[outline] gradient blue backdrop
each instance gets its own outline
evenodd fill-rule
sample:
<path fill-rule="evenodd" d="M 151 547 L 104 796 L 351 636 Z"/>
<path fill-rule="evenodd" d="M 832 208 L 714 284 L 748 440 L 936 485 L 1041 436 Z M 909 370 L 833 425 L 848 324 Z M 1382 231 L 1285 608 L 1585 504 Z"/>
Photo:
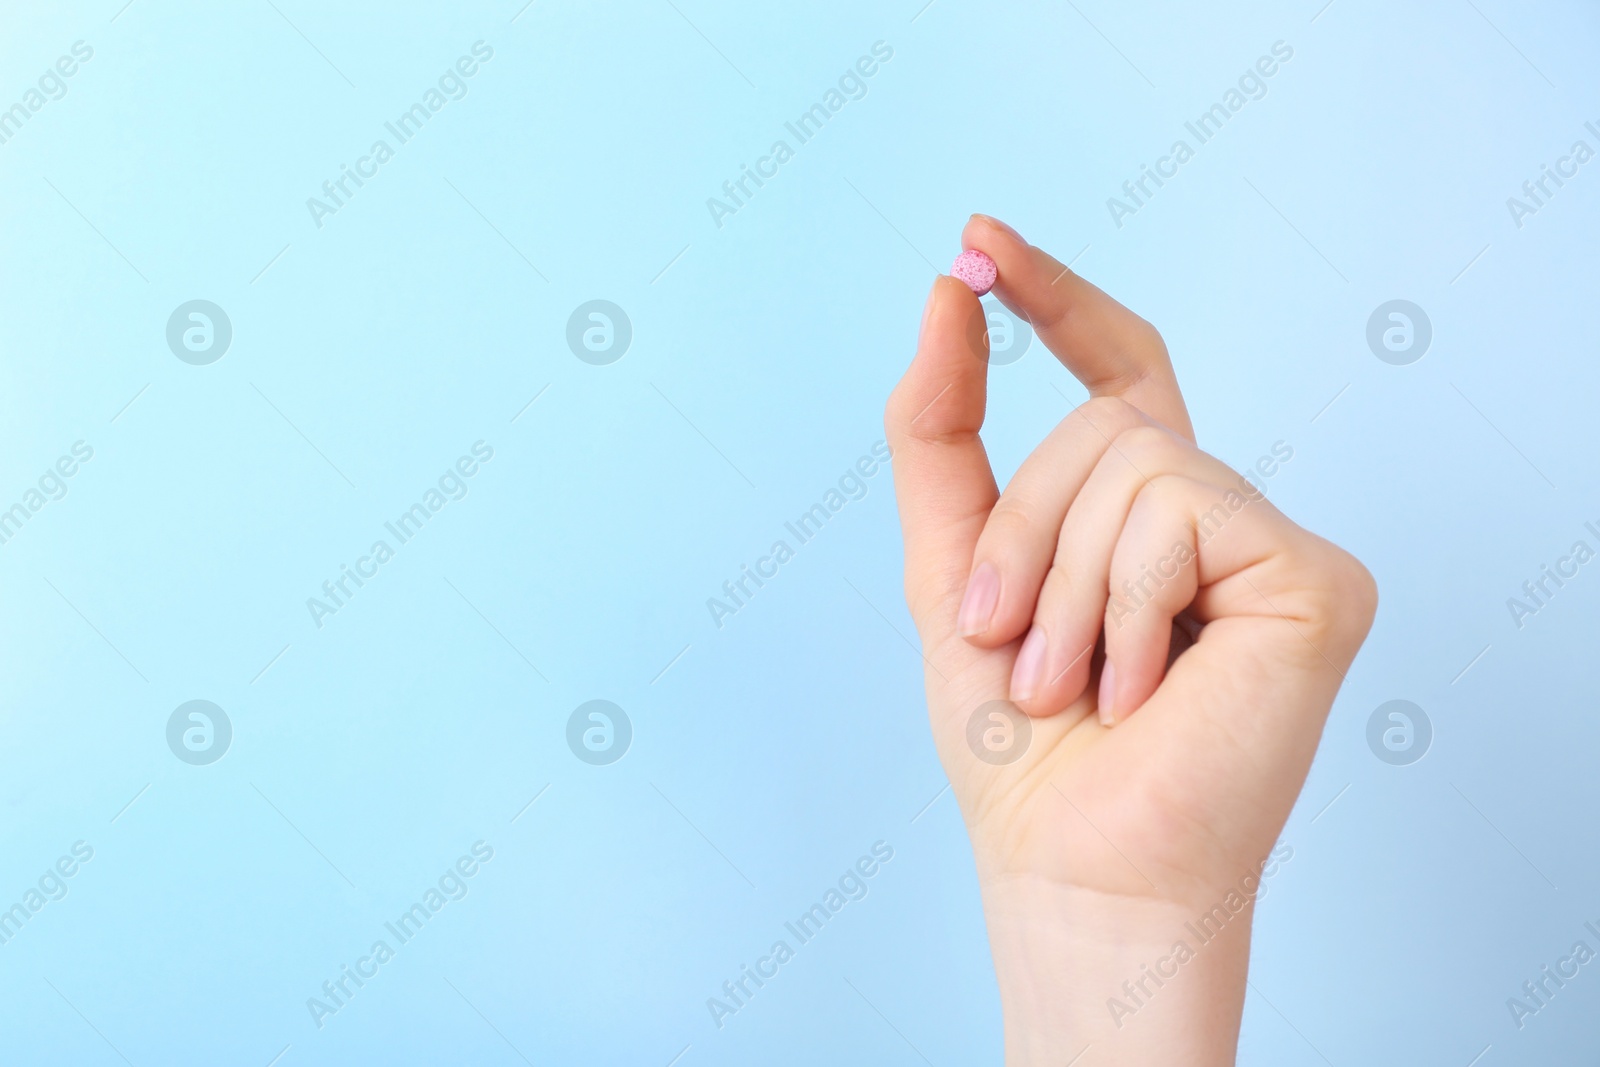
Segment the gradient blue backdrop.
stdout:
<path fill-rule="evenodd" d="M 1241 1062 L 1258 1065 L 1566 1064 L 1600 1057 L 1600 970 L 1587 968 L 1520 1030 L 1505 1002 L 1600 920 L 1595 642 L 1600 565 L 1587 567 L 1519 629 L 1505 603 L 1600 519 L 1593 408 L 1600 162 L 1590 162 L 1519 228 L 1505 202 L 1600 124 L 1600 12 L 1580 0 L 1180 4 L 657 0 L 416 5 L 111 1 L 4 5 L 0 105 L 28 110 L 0 154 L 0 509 L 14 505 L 80 440 L 94 455 L 0 547 L 0 908 L 19 901 L 80 840 L 94 855 L 0 949 L 0 1062 L 22 1064 L 999 1064 L 999 1011 L 966 838 L 929 740 L 887 470 L 719 629 L 705 605 L 881 439 L 881 405 L 909 356 L 925 292 L 973 210 L 999 215 L 1157 324 L 1169 342 L 1204 446 L 1242 470 L 1283 441 L 1294 453 L 1266 488 L 1290 516 L 1356 552 L 1378 576 L 1384 602 L 1283 839 L 1296 850 L 1261 905 Z M 993 373 L 988 445 L 1003 477 L 1085 394 L 1037 344 Z M 832 922 L 719 1030 L 705 1003 L 879 840 L 894 856 Z M 1294 57 L 1146 206 L 1117 226 L 1106 204 L 1279 41 Z M 494 458 L 320 628 L 305 604 L 480 440 Z M 306 1003 L 480 840 L 494 857 L 320 1029 Z M 494 51 L 448 104 L 320 228 L 306 206 L 478 41 Z M 847 105 L 720 228 L 706 205 L 878 42 L 894 52 Z M 1368 750 L 1367 717 L 1391 698 L 1415 701 L 1435 731 L 1423 760 L 1391 767 Z M 1368 349 L 1367 317 L 1392 298 L 1424 308 L 1434 337 L 1421 361 L 1394 367 Z M 624 708 L 634 736 L 620 761 L 593 767 L 568 748 L 567 717 L 592 698 Z M 195 298 L 224 308 L 234 333 L 223 359 L 196 367 L 168 349 L 167 318 Z M 618 362 L 591 366 L 567 346 L 568 316 L 593 298 L 624 308 L 634 337 Z M 195 767 L 168 748 L 168 716 L 194 698 L 223 707 L 234 733 L 222 759 Z M 34 112 L 26 94 L 80 40 L 93 54 Z"/>

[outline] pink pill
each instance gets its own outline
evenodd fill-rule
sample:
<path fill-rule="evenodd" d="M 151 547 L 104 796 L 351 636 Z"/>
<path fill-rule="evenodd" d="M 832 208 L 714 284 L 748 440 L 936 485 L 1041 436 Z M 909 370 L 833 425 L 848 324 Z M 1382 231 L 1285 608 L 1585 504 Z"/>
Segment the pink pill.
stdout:
<path fill-rule="evenodd" d="M 954 261 L 950 274 L 965 283 L 980 297 L 991 291 L 997 279 L 997 266 L 989 256 L 979 250 L 971 249 L 962 252 Z"/>

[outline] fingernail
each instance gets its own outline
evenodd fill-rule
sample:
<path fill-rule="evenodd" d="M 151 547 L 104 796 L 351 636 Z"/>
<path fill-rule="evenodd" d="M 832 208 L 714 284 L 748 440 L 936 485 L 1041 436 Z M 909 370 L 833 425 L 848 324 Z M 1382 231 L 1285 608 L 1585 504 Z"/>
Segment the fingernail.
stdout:
<path fill-rule="evenodd" d="M 1025 244 L 1026 242 L 1019 232 L 1008 224 L 998 219 L 988 215 L 982 214 L 976 214 L 972 217 L 984 220 L 993 226 L 1008 234 L 1018 241 Z"/>
<path fill-rule="evenodd" d="M 979 565 L 970 578 L 958 616 L 958 629 L 961 636 L 970 637 L 984 633 L 989 629 L 1000 593 L 1000 579 L 997 571 L 991 563 L 985 562 Z"/>
<path fill-rule="evenodd" d="M 1047 644 L 1046 634 L 1039 626 L 1033 626 L 1024 641 L 1015 664 L 1011 684 L 1011 699 L 1015 702 L 1031 700 L 1035 695 L 1041 681 Z"/>
<path fill-rule="evenodd" d="M 1114 725 L 1114 711 L 1115 671 L 1113 664 L 1108 660 L 1103 665 L 1100 681 L 1098 697 L 1098 711 L 1101 723 L 1104 727 L 1110 727 Z"/>

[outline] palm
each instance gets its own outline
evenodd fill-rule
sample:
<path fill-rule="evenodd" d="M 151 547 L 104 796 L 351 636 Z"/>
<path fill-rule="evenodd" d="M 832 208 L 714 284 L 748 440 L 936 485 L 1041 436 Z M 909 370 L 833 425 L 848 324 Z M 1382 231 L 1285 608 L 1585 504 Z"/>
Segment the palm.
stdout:
<path fill-rule="evenodd" d="M 1251 620 L 1234 620 L 1235 626 L 1210 625 L 1196 645 L 1183 653 L 1140 713 L 1114 732 L 1101 729 L 1094 714 L 1094 694 L 1086 693 L 1059 715 L 1030 720 L 1031 736 L 1025 752 L 1012 763 L 991 765 L 973 757 L 967 734 L 974 710 L 1005 695 L 1016 657 L 1015 648 L 975 649 L 950 628 L 941 639 L 925 640 L 931 725 L 942 760 L 971 831 L 978 862 L 996 876 L 1029 878 L 1121 896 L 1187 899 L 1202 888 L 1231 882 L 1270 848 L 1316 744 L 1317 730 L 1299 731 L 1301 743 L 1271 762 L 1271 774 L 1253 775 L 1238 766 L 1217 726 L 1216 694 L 1247 701 L 1285 699 L 1286 693 L 1241 693 L 1226 684 L 1242 657 L 1271 637 Z M 1212 830 L 1219 826 L 1239 827 L 1223 842 Z M 1176 729 L 1140 729 L 1161 719 Z"/>

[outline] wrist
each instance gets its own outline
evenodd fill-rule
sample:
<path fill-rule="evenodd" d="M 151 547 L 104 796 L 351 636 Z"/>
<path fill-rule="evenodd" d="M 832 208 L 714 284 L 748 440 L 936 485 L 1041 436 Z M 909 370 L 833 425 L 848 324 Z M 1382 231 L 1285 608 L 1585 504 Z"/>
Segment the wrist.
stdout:
<path fill-rule="evenodd" d="M 1005 1020 L 1007 1067 L 1116 1064 L 1122 1067 L 1178 1063 L 1207 1067 L 1233 1065 L 1244 998 L 1254 900 L 1224 888 L 1210 905 L 1193 905 L 1153 898 L 1112 897 L 1092 890 L 1025 879 L 1010 879 L 984 886 L 984 904 Z"/>

